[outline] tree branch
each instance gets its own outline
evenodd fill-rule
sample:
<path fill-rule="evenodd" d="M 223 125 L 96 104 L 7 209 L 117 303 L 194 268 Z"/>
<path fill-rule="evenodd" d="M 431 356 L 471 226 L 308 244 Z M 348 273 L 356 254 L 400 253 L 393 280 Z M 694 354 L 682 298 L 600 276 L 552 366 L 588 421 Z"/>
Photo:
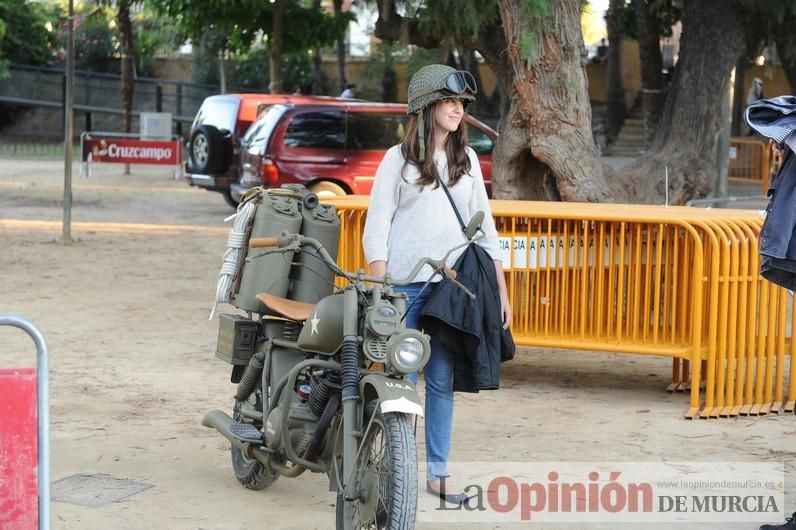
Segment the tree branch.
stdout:
<path fill-rule="evenodd" d="M 415 18 L 406 18 L 397 13 L 394 0 L 384 0 L 377 2 L 379 15 L 375 25 L 374 35 L 378 38 L 386 42 L 395 42 L 400 40 L 403 35 L 407 35 L 409 44 L 415 45 L 423 48 L 430 49 L 440 47 L 442 43 L 442 38 L 438 35 L 428 34 L 421 30 L 419 20 Z"/>

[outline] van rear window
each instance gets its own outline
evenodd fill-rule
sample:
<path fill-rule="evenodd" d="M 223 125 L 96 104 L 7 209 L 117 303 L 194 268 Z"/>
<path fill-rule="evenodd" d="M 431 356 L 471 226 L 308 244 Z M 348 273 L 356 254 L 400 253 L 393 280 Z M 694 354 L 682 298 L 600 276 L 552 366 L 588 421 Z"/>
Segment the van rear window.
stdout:
<path fill-rule="evenodd" d="M 326 111 L 322 112 L 311 112 L 299 114 L 293 117 L 288 127 L 283 140 L 286 146 L 296 148 L 345 149 L 345 138 L 344 113 L 340 111 Z"/>
<path fill-rule="evenodd" d="M 206 100 L 202 105 L 194 121 L 193 127 L 195 128 L 201 125 L 208 125 L 213 126 L 220 130 L 229 131 L 233 131 L 236 123 L 238 108 L 238 102 L 233 100 Z"/>

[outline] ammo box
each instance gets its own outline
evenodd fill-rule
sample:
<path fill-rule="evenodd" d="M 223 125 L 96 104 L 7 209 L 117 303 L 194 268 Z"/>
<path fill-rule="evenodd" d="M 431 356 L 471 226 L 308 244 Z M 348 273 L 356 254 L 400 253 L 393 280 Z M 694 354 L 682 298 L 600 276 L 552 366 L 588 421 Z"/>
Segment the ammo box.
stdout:
<path fill-rule="evenodd" d="M 216 357 L 232 365 L 247 365 L 255 350 L 259 329 L 259 323 L 243 316 L 228 314 L 220 314 L 219 328 Z"/>

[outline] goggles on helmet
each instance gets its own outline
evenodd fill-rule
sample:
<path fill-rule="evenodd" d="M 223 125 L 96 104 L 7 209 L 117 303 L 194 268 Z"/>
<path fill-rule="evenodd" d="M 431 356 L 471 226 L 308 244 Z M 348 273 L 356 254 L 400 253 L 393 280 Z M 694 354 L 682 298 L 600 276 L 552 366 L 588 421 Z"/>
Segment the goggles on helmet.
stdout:
<path fill-rule="evenodd" d="M 450 74 L 445 78 L 444 85 L 444 89 L 454 94 L 461 94 L 468 92 L 474 95 L 477 91 L 475 79 L 469 71 L 457 71 Z"/>
<path fill-rule="evenodd" d="M 471 73 L 467 71 L 455 71 L 446 76 L 440 86 L 431 87 L 425 90 L 412 95 L 413 100 L 435 92 L 443 92 L 445 96 L 452 97 L 463 95 L 473 96 L 477 93 L 477 89 L 475 80 Z"/>

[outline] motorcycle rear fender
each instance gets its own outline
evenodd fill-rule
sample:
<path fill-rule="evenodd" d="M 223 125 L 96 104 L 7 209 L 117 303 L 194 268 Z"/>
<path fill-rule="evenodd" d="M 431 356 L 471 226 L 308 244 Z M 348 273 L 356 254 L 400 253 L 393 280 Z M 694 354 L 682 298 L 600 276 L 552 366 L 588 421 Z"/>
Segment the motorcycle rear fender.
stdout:
<path fill-rule="evenodd" d="M 407 379 L 399 379 L 376 373 L 372 373 L 363 377 L 360 382 L 360 395 L 364 398 L 362 403 L 366 403 L 374 399 L 379 400 L 382 413 L 395 412 L 417 415 L 422 417 L 424 413 L 415 385 Z"/>

